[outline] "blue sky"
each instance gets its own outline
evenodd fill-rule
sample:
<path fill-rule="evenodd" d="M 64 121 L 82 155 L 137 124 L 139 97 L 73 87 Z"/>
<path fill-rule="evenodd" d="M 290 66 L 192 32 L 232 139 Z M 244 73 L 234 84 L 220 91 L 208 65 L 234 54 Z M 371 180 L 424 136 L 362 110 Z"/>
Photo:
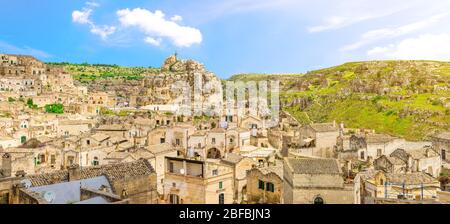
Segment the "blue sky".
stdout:
<path fill-rule="evenodd" d="M 342 0 L 303 1 L 299 0 L 229 0 L 225 1 L 201 0 L 192 1 L 184 0 L 87 0 L 42 0 L 38 1 L 20 0 L 9 1 L 3 0 L 0 10 L 0 52 L 9 53 L 30 54 L 44 61 L 61 61 L 118 64 L 128 66 L 159 66 L 168 55 L 177 52 L 181 58 L 192 58 L 205 64 L 207 68 L 223 78 L 239 73 L 251 72 L 264 73 L 298 73 L 351 61 L 386 59 L 419 59 L 450 60 L 450 2 L 434 0 L 400 0 L 396 1 Z"/>

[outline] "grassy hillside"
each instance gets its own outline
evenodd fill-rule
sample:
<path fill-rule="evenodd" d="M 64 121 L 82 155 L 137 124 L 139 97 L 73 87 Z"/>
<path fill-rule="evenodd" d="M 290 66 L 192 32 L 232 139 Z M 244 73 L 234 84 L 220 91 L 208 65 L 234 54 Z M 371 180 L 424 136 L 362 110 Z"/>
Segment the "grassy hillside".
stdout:
<path fill-rule="evenodd" d="M 142 79 L 145 74 L 156 74 L 160 72 L 159 68 L 133 67 L 126 67 L 115 65 L 93 64 L 89 64 L 85 63 L 81 64 L 76 64 L 63 62 L 61 63 L 49 63 L 47 64 L 63 66 L 65 70 L 71 74 L 74 78 L 74 79 L 84 83 L 95 80 L 108 79 L 119 79 L 134 80 L 138 80 Z"/>
<path fill-rule="evenodd" d="M 450 63 L 433 61 L 372 61 L 368 62 L 354 62 L 297 75 L 243 74 L 233 76 L 230 80 L 254 81 L 263 80 L 280 80 L 280 99 L 284 110 L 288 111 L 302 123 L 319 122 L 328 122 L 334 120 L 345 123 L 347 127 L 374 129 L 379 132 L 386 133 L 412 140 L 424 139 L 427 135 L 439 130 L 450 130 Z"/>

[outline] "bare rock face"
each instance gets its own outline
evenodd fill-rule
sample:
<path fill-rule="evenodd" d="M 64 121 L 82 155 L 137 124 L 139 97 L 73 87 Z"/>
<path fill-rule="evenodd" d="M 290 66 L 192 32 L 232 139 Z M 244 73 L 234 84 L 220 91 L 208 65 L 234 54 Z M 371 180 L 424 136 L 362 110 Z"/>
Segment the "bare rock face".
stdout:
<path fill-rule="evenodd" d="M 200 92 L 201 107 L 204 109 L 210 109 L 211 105 L 221 103 L 223 98 L 222 95 L 222 88 L 220 79 L 213 73 L 206 70 L 203 64 L 200 63 L 193 60 L 179 60 L 176 55 L 170 55 L 164 62 L 161 68 L 162 72 L 156 75 L 146 75 L 142 82 L 142 87 L 146 89 L 146 95 L 138 97 L 137 102 L 139 106 L 142 106 L 154 104 L 168 104 L 175 103 L 181 96 L 186 94 L 176 87 L 180 87 L 180 83 L 183 83 L 190 90 L 191 102 L 195 100 L 199 100 L 199 98 L 194 96 L 194 90 Z M 197 82 L 197 89 L 196 87 L 195 82 Z"/>
<path fill-rule="evenodd" d="M 165 71 L 169 71 L 170 70 L 172 65 L 173 65 L 177 62 L 177 58 L 176 54 L 169 56 L 164 62 L 162 66 L 161 65 L 161 69 Z"/>

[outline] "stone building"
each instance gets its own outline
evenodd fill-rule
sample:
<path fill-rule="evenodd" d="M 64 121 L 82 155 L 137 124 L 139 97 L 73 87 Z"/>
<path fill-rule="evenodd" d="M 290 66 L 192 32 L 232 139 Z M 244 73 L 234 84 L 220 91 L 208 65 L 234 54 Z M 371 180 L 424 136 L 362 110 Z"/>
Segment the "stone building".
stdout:
<path fill-rule="evenodd" d="M 412 147 L 405 147 L 399 148 L 395 150 L 389 155 L 383 155 L 374 160 L 374 165 L 375 169 L 380 170 L 391 173 L 423 172 L 427 173 L 437 178 L 440 174 L 441 168 L 441 158 L 439 154 L 429 145 L 426 143 L 417 142 L 419 143 L 414 143 Z"/>
<path fill-rule="evenodd" d="M 218 160 L 195 160 L 177 157 L 166 157 L 166 170 L 164 182 L 164 199 L 166 203 L 173 204 L 229 204 L 233 203 L 234 182 L 233 177 L 233 167 Z"/>
<path fill-rule="evenodd" d="M 293 153 L 300 154 L 305 156 L 309 156 L 324 157 L 329 158 L 334 156 L 334 150 L 337 140 L 337 139 L 340 134 L 338 126 L 334 123 L 317 123 L 313 124 L 306 125 L 300 128 L 298 135 L 294 135 L 292 141 L 291 146 Z"/>
<path fill-rule="evenodd" d="M 364 180 L 364 187 L 361 197 L 364 197 L 365 203 L 370 203 L 375 198 L 403 199 L 404 200 L 436 200 L 437 192 L 440 191 L 440 182 L 428 174 L 420 172 L 410 173 L 387 173 L 383 171 L 377 171 L 368 176 Z"/>
<path fill-rule="evenodd" d="M 275 165 L 264 167 L 256 167 L 252 169 L 247 172 L 247 184 L 246 188 L 247 202 L 251 204 L 257 203 L 272 204 L 282 204 L 284 192 L 283 191 L 283 165 L 281 161 Z"/>
<path fill-rule="evenodd" d="M 236 153 L 227 153 L 222 160 L 223 163 L 230 165 L 233 169 L 233 177 L 234 183 L 233 190 L 234 188 L 233 197 L 233 203 L 241 203 L 246 201 L 247 183 L 247 172 L 258 164 L 253 159 L 246 157 L 244 157 Z"/>
<path fill-rule="evenodd" d="M 10 197 L 13 197 L 11 201 L 18 203 L 40 204 L 43 203 L 74 203 L 78 202 L 91 203 L 123 202 L 125 199 L 127 203 L 136 204 L 153 204 L 158 203 L 158 195 L 156 189 L 156 174 L 152 166 L 144 158 L 136 161 L 128 163 L 121 163 L 81 169 L 76 165 L 71 167 L 67 170 L 63 170 L 50 173 L 36 175 L 26 176 L 21 180 L 21 184 L 16 184 L 10 191 Z M 73 194 L 77 195 L 74 198 Z"/>
<path fill-rule="evenodd" d="M 450 132 L 444 132 L 442 133 L 437 134 L 433 136 L 432 137 L 432 141 L 433 147 L 437 150 L 440 155 L 443 162 L 448 164 L 449 162 L 450 164 Z"/>
<path fill-rule="evenodd" d="M 344 182 L 343 173 L 338 161 L 334 159 L 330 159 L 320 158 L 316 159 L 310 158 L 288 158 L 290 157 L 284 159 L 283 170 L 284 188 L 283 186 L 284 196 L 284 204 L 350 204 L 354 202 L 353 190 L 353 186 L 348 185 Z"/>

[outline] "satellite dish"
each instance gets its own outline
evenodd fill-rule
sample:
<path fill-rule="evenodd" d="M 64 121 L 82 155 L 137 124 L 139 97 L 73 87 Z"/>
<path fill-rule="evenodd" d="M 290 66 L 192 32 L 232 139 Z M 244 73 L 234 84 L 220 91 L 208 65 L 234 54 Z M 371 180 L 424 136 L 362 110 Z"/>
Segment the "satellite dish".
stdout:
<path fill-rule="evenodd" d="M 43 198 L 48 202 L 51 203 L 55 198 L 55 193 L 51 191 L 47 191 L 43 194 Z"/>
<path fill-rule="evenodd" d="M 19 182 L 23 184 L 25 188 L 30 188 L 32 185 L 31 181 L 29 179 L 26 179 L 22 180 Z"/>

